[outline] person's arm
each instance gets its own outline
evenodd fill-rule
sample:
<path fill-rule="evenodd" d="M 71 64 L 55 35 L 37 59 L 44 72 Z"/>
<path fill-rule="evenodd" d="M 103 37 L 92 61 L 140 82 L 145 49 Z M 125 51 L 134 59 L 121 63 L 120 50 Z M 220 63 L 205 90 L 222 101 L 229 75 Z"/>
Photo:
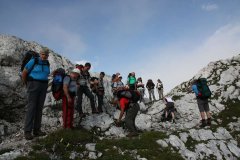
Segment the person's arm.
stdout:
<path fill-rule="evenodd" d="M 27 78 L 28 72 L 25 68 L 22 73 L 22 79 L 25 85 L 26 83 L 27 85 Z"/>

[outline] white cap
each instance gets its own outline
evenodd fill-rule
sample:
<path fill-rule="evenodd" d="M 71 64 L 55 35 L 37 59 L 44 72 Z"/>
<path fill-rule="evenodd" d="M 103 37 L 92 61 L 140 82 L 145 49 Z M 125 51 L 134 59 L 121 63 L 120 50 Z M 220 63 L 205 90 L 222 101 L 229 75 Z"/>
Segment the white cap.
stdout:
<path fill-rule="evenodd" d="M 76 68 L 75 68 L 70 72 L 80 74 L 80 70 Z"/>

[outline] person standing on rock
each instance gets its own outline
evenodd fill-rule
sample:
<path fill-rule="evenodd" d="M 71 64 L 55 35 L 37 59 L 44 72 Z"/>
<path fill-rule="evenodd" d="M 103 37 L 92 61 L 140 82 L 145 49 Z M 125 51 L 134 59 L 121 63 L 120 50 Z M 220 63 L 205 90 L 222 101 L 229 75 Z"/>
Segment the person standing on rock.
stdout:
<path fill-rule="evenodd" d="M 80 70 L 76 68 L 72 70 L 69 76 L 68 75 L 64 77 L 63 82 L 63 89 L 64 93 L 62 99 L 62 104 L 63 116 L 62 114 L 63 122 L 63 127 L 66 128 L 72 129 L 73 128 L 73 124 L 74 106 L 74 102 L 77 91 L 77 85 L 76 81 L 78 78 L 80 74 Z"/>
<path fill-rule="evenodd" d="M 154 92 L 154 89 L 155 85 L 151 79 L 150 78 L 147 82 L 146 87 L 147 88 L 149 93 L 149 98 L 151 102 L 152 100 L 152 95 L 155 102 L 156 100 Z"/>
<path fill-rule="evenodd" d="M 207 82 L 205 78 L 201 78 L 197 80 L 194 80 L 192 84 L 192 89 L 196 96 L 197 100 L 197 102 L 200 113 L 201 118 L 202 118 L 200 127 L 204 127 L 208 125 L 210 126 L 211 124 L 211 116 L 208 102 L 208 98 L 211 96 L 211 92 L 207 85 Z M 206 120 L 205 116 L 206 114 L 207 118 Z"/>
<path fill-rule="evenodd" d="M 43 136 L 47 134 L 41 130 L 42 112 L 43 108 L 48 86 L 48 77 L 50 73 L 49 61 L 48 60 L 49 52 L 48 48 L 43 48 L 40 52 L 40 57 L 31 59 L 25 66 L 24 69 L 22 73 L 22 78 L 25 85 L 26 83 L 27 91 L 27 100 L 28 102 L 27 107 L 26 120 L 25 118 L 24 131 L 25 139 L 29 140 L 33 139 L 33 135 L 37 137 L 38 136 Z M 32 136 L 32 132 L 33 130 L 33 134 Z"/>
<path fill-rule="evenodd" d="M 156 87 L 159 95 L 159 100 L 163 100 L 163 84 L 159 78 L 157 81 Z"/>
<path fill-rule="evenodd" d="M 82 102 L 83 94 L 85 94 L 90 100 L 91 107 L 92 111 L 92 113 L 98 113 L 97 109 L 95 107 L 94 95 L 91 92 L 88 86 L 90 79 L 90 75 L 89 71 L 91 67 L 91 65 L 88 61 L 84 66 L 80 72 L 80 76 L 77 82 L 77 83 L 79 86 L 77 94 L 78 97 L 77 102 L 77 111 L 79 112 L 79 116 L 82 117 L 84 116 L 84 114 L 82 110 Z"/>

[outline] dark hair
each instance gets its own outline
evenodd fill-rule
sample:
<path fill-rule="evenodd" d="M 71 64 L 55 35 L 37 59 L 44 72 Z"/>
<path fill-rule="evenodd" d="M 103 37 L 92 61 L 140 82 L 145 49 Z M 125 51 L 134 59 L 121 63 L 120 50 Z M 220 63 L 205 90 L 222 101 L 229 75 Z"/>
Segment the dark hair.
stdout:
<path fill-rule="evenodd" d="M 100 72 L 100 76 L 101 75 L 105 76 L 105 73 L 104 72 Z"/>
<path fill-rule="evenodd" d="M 91 67 L 91 64 L 88 62 L 86 62 L 85 65 L 87 67 Z"/>
<path fill-rule="evenodd" d="M 113 74 L 112 76 L 112 80 L 116 78 L 116 74 Z"/>

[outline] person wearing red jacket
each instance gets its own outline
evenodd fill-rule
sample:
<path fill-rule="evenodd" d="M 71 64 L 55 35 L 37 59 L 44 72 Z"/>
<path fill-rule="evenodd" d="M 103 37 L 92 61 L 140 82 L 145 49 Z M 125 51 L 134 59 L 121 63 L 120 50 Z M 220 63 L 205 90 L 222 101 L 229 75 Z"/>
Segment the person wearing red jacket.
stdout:
<path fill-rule="evenodd" d="M 121 120 L 125 112 L 126 112 L 125 121 L 126 127 L 129 132 L 130 133 L 126 136 L 129 137 L 138 136 L 137 130 L 135 125 L 135 121 L 137 114 L 140 109 L 140 107 L 138 103 L 136 102 L 140 99 L 138 98 L 135 102 L 134 98 L 136 96 L 140 97 L 140 93 L 138 91 L 131 91 L 127 90 L 129 91 L 121 91 L 123 92 L 121 93 L 126 92 L 126 94 L 131 94 L 131 98 L 123 97 L 125 96 L 119 97 L 118 96 L 119 100 L 120 108 L 121 111 L 119 117 L 117 121 L 117 125 L 119 125 L 121 124 Z M 134 96 L 133 94 L 134 94 L 136 95 Z M 136 92 L 134 93 L 132 92 Z"/>

